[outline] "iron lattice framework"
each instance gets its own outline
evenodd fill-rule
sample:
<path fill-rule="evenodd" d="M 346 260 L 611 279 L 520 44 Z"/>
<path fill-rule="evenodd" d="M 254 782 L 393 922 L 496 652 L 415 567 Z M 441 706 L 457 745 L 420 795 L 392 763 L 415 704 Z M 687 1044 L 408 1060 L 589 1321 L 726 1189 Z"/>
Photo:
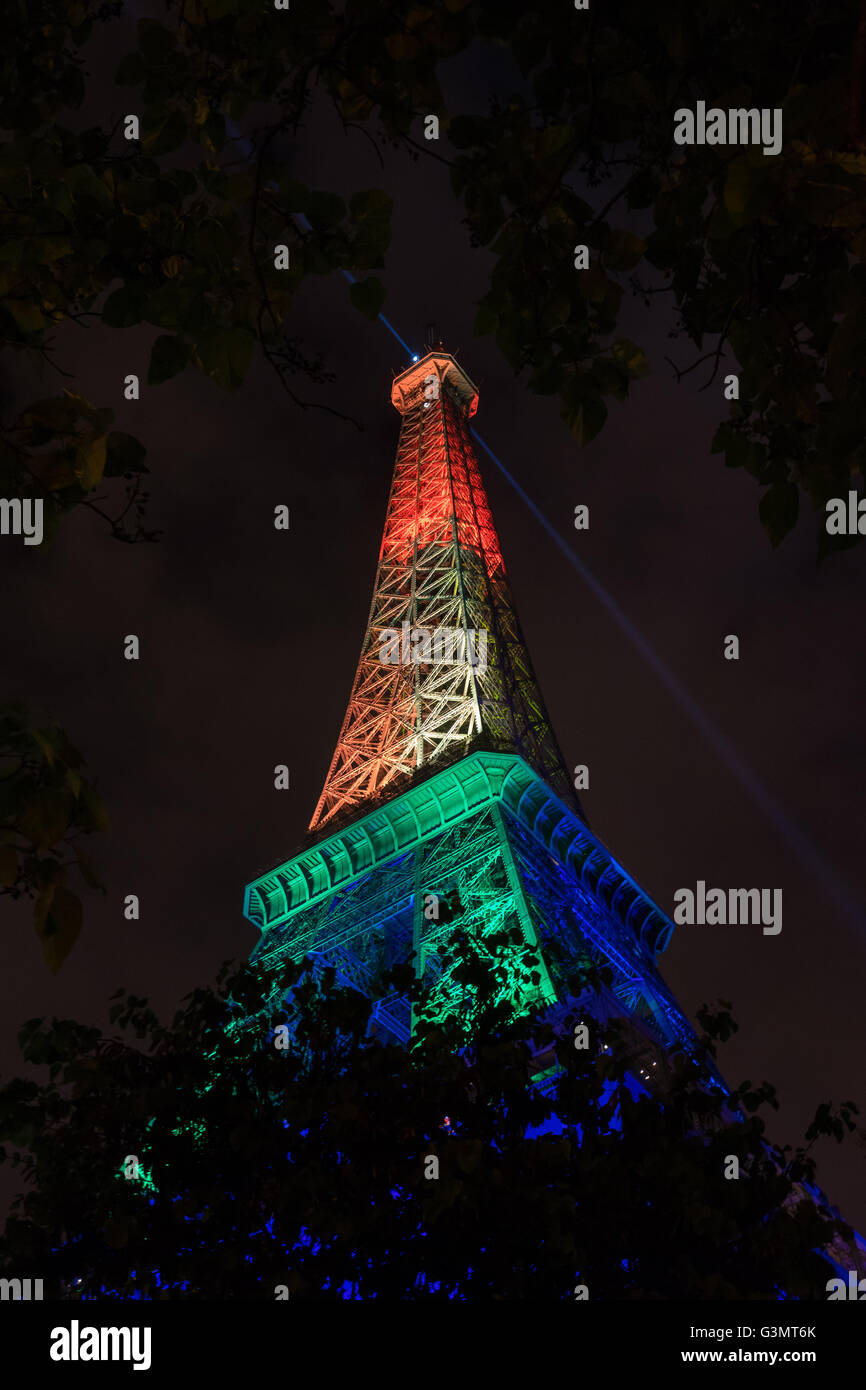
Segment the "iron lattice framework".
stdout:
<path fill-rule="evenodd" d="M 460 758 L 477 745 L 519 753 L 571 806 L 577 802 L 545 708 L 516 614 L 495 529 L 468 428 L 479 398 L 475 387 L 450 354 L 436 349 L 393 381 L 392 401 L 403 417 L 370 614 L 350 700 L 331 765 L 309 829 L 313 832 L 338 823 L 429 766 L 441 767 Z"/>
<path fill-rule="evenodd" d="M 481 944 L 489 934 L 515 928 L 541 958 L 540 981 L 529 987 L 512 971 L 507 989 L 518 1011 L 532 1003 L 564 1008 L 572 980 L 587 966 L 605 967 L 609 981 L 583 1004 L 598 1017 L 625 1013 L 653 1044 L 692 1043 L 693 1033 L 662 980 L 655 963 L 674 927 L 589 830 L 551 728 L 516 616 L 494 526 L 468 431 L 478 391 L 441 345 L 395 379 L 391 397 L 403 418 L 370 616 L 349 706 L 304 851 L 247 887 L 245 913 L 262 934 L 251 958 L 268 965 L 308 956 L 375 1001 L 372 1029 L 404 1044 L 413 1029 L 409 1003 L 381 985 L 384 972 L 398 960 L 414 959 L 416 972 L 432 985 L 443 1014 L 462 1007 L 459 988 L 443 967 L 444 948 L 455 920 Z M 446 631 L 465 642 L 461 660 L 441 659 L 434 638 Z M 449 907 L 439 917 L 424 910 L 430 898 Z M 476 634 L 485 633 L 483 663 Z"/>
<path fill-rule="evenodd" d="M 608 997 L 591 1001 L 594 1014 L 626 1013 L 654 1042 L 690 1044 L 692 1031 L 658 973 L 655 958 L 671 938 L 672 924 L 639 888 L 573 810 L 565 806 L 521 757 L 479 750 L 403 793 L 248 886 L 244 912 L 262 933 L 252 958 L 268 966 L 307 955 L 335 969 L 338 981 L 376 999 L 374 1030 L 404 1044 L 412 1031 L 408 1002 L 379 988 L 380 977 L 394 962 L 414 957 L 417 973 L 435 985 L 443 1014 L 460 1005 L 459 988 L 442 974 L 442 953 L 453 924 L 426 916 L 428 893 L 443 901 L 457 891 L 460 925 L 477 939 L 514 927 L 542 958 L 541 982 L 521 1003 L 556 1003 L 561 982 L 588 965 L 608 968 L 612 982 Z"/>

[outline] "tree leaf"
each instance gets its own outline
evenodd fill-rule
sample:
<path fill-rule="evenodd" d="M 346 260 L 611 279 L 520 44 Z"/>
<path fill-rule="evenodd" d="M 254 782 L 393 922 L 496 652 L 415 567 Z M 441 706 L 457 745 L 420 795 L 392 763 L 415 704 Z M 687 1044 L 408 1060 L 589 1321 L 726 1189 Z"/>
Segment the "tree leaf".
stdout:
<path fill-rule="evenodd" d="M 110 217 L 116 214 L 111 193 L 103 178 L 98 175 L 90 164 L 83 162 L 72 166 L 65 173 L 65 180 L 72 191 L 75 201 L 86 207 L 88 204 Z"/>
<path fill-rule="evenodd" d="M 603 257 L 605 266 L 611 269 L 622 271 L 631 269 L 638 264 L 646 248 L 646 243 L 642 238 L 626 230 L 614 230 L 604 248 Z"/>
<path fill-rule="evenodd" d="M 108 812 L 104 802 L 95 789 L 89 782 L 83 782 L 78 803 L 85 814 L 83 818 L 79 817 L 86 830 L 103 830 L 107 829 L 109 822 Z"/>
<path fill-rule="evenodd" d="M 34 914 L 34 920 L 45 960 L 50 970 L 56 974 L 75 942 L 81 930 L 83 915 L 82 904 L 77 895 L 58 882 L 47 886 L 44 910 Z"/>
<path fill-rule="evenodd" d="M 189 349 L 184 341 L 175 335 L 160 335 L 155 341 L 152 348 L 147 380 L 149 384 L 160 384 L 178 374 L 188 363 L 190 356 Z"/>
<path fill-rule="evenodd" d="M 581 447 L 590 442 L 599 432 L 607 419 L 607 409 L 602 399 L 598 395 L 585 394 L 576 407 L 563 406 L 562 414 L 575 440 Z"/>
<path fill-rule="evenodd" d="M 478 308 L 473 327 L 473 334 L 476 336 L 482 336 L 496 331 L 498 319 L 495 313 L 482 302 Z"/>
<path fill-rule="evenodd" d="M 143 289 L 124 285 L 110 294 L 102 307 L 102 319 L 108 326 L 120 328 L 132 326 L 141 322 L 144 316 L 146 297 Z"/>
<path fill-rule="evenodd" d="M 119 431 L 112 431 L 107 437 L 106 462 L 104 472 L 106 477 L 120 476 L 128 472 L 141 473 L 148 471 L 143 463 L 147 450 L 133 435 Z"/>
<path fill-rule="evenodd" d="M 183 143 L 187 135 L 187 122 L 182 112 L 176 108 L 169 108 L 164 114 L 153 110 L 147 110 L 141 122 L 142 130 L 141 145 L 142 153 L 151 158 L 174 151 Z"/>
<path fill-rule="evenodd" d="M 322 192 L 311 192 L 307 198 L 304 212 L 311 225 L 319 231 L 329 230 L 338 225 L 346 216 L 346 204 L 342 198 L 334 194 Z"/>
<path fill-rule="evenodd" d="M 202 368 L 208 376 L 225 389 L 234 391 L 242 384 L 249 366 L 255 341 L 251 332 L 238 326 L 212 334 L 203 335 L 197 340 L 195 354 Z"/>
<path fill-rule="evenodd" d="M 369 319 L 373 320 L 377 318 L 385 299 L 385 287 L 377 277 L 369 277 L 362 281 L 357 281 L 350 286 L 350 298 L 355 307 Z"/>
<path fill-rule="evenodd" d="M 64 835 L 69 823 L 69 805 L 65 794 L 59 788 L 49 787 L 36 792 L 27 803 L 20 815 L 18 825 L 21 833 L 39 849 L 47 849 L 58 843 Z"/>
<path fill-rule="evenodd" d="M 575 146 L 575 129 L 569 125 L 551 125 L 538 133 L 534 142 L 535 148 L 535 161 L 539 169 L 546 175 L 554 174 L 563 168 L 565 153 Z"/>
<path fill-rule="evenodd" d="M 76 482 L 76 465 L 75 458 L 64 450 L 56 450 L 48 453 L 34 456 L 29 463 L 30 471 L 35 475 L 46 492 L 58 491 Z"/>
<path fill-rule="evenodd" d="M 563 366 L 557 358 L 552 358 L 534 369 L 530 376 L 527 384 L 529 390 L 535 393 L 544 395 L 555 394 L 561 389 L 563 378 Z"/>
<path fill-rule="evenodd" d="M 772 484 L 760 499 L 759 508 L 759 516 L 770 537 L 773 548 L 777 547 L 785 537 L 795 526 L 798 518 L 799 504 L 799 491 L 795 483 L 788 481 L 780 481 Z"/>
<path fill-rule="evenodd" d="M 79 446 L 76 455 L 75 477 L 86 491 L 90 491 L 97 486 L 103 475 L 106 458 L 106 437 L 102 435 L 91 439 Z"/>
<path fill-rule="evenodd" d="M 631 378 L 640 378 L 646 376 L 650 370 L 649 363 L 643 350 L 631 340 L 626 338 L 622 338 L 617 340 L 613 346 L 611 354 L 615 362 L 626 370 Z"/>
<path fill-rule="evenodd" d="M 750 206 L 759 178 L 759 172 L 744 155 L 733 159 L 729 165 L 725 182 L 723 196 L 724 205 L 730 217 L 734 227 L 740 227 L 750 220 Z"/>
<path fill-rule="evenodd" d="M 13 886 L 16 881 L 18 869 L 17 851 L 13 845 L 5 844 L 0 846 L 0 888 L 8 888 Z"/>
<path fill-rule="evenodd" d="M 421 49 L 421 42 L 416 36 L 409 34 L 395 34 L 385 38 L 385 47 L 390 56 L 398 61 L 409 60 L 417 56 Z"/>
<path fill-rule="evenodd" d="M 91 888 L 104 890 L 104 885 L 89 854 L 76 845 L 74 851 L 79 868 L 86 883 Z"/>
<path fill-rule="evenodd" d="M 38 333 L 45 328 L 47 322 L 40 308 L 32 301 L 28 300 L 14 299 L 10 297 L 6 299 L 5 306 L 14 319 L 15 323 L 24 335 L 29 335 Z"/>

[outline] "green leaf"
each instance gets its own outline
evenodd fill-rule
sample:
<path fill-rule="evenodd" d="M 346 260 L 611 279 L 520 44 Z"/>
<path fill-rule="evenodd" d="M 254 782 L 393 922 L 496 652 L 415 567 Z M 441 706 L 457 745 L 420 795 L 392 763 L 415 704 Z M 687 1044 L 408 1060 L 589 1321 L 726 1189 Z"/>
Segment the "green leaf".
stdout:
<path fill-rule="evenodd" d="M 28 441 L 34 444 L 42 442 L 55 433 L 64 433 L 72 430 L 78 417 L 78 413 L 72 400 L 65 394 L 35 402 L 23 412 L 16 423 L 16 429 L 26 434 L 39 429 L 46 432 L 42 441 L 33 438 Z"/>
<path fill-rule="evenodd" d="M 563 167 L 565 153 L 575 145 L 575 132 L 571 126 L 550 126 L 538 134 L 536 142 L 536 159 L 538 164 L 545 173 L 552 173 Z"/>
<path fill-rule="evenodd" d="M 142 130 L 141 149 L 144 154 L 150 157 L 154 157 L 174 151 L 183 143 L 187 134 L 187 125 L 185 115 L 177 108 L 171 108 L 163 114 L 149 110 L 141 122 Z"/>
<path fill-rule="evenodd" d="M 147 450 L 135 437 L 123 432 L 113 431 L 107 436 L 106 462 L 104 472 L 106 477 L 120 476 L 128 472 L 136 473 L 147 472 L 143 463 Z"/>
<path fill-rule="evenodd" d="M 603 257 L 606 268 L 622 271 L 633 269 L 638 263 L 646 250 L 645 240 L 630 232 L 623 230 L 614 230 L 604 248 Z"/>
<path fill-rule="evenodd" d="M 534 393 L 545 395 L 554 394 L 560 391 L 563 379 L 563 367 L 558 359 L 554 358 L 535 368 L 528 380 L 528 389 Z"/>
<path fill-rule="evenodd" d="M 188 363 L 190 356 L 189 347 L 176 335 L 160 335 L 153 344 L 147 378 L 148 384 L 158 384 L 170 379 L 181 371 Z"/>
<path fill-rule="evenodd" d="M 732 430 L 730 423 L 726 421 L 718 426 L 711 442 L 710 452 L 715 453 L 724 452 L 727 448 Z"/>
<path fill-rule="evenodd" d="M 149 296 L 144 312 L 144 316 L 148 322 L 163 328 L 179 329 L 189 326 L 187 322 L 188 313 L 193 294 L 192 290 L 183 286 L 177 280 L 173 279 L 162 285 Z"/>
<path fill-rule="evenodd" d="M 605 423 L 607 416 L 607 409 L 602 399 L 597 395 L 585 394 L 576 407 L 563 404 L 562 415 L 578 445 L 582 447 L 596 437 Z"/>
<path fill-rule="evenodd" d="M 837 398 L 844 395 L 848 376 L 852 369 L 856 370 L 862 361 L 864 345 L 866 345 L 866 316 L 858 304 L 845 314 L 834 330 L 827 352 L 826 382 L 829 388 Z"/>
<path fill-rule="evenodd" d="M 216 333 L 204 335 L 197 340 L 195 355 L 204 372 L 224 389 L 235 390 L 242 384 L 249 366 L 255 342 L 253 334 L 244 328 L 236 326 Z"/>
<path fill-rule="evenodd" d="M 103 321 L 111 328 L 132 328 L 132 324 L 139 324 L 145 316 L 145 290 L 122 284 L 120 289 L 115 289 L 103 305 Z"/>
<path fill-rule="evenodd" d="M 571 309 L 571 303 L 569 297 L 564 294 L 554 295 L 543 310 L 541 321 L 541 327 L 546 332 L 550 332 L 566 323 L 570 319 Z"/>
<path fill-rule="evenodd" d="M 71 241 L 67 237 L 51 236 L 46 236 L 33 239 L 30 247 L 30 258 L 37 264 L 51 264 L 71 255 L 73 250 Z"/>
<path fill-rule="evenodd" d="M 80 445 L 76 453 L 75 477 L 86 491 L 90 491 L 97 486 L 103 475 L 106 458 L 106 436 L 97 436 Z"/>
<path fill-rule="evenodd" d="M 201 128 L 202 136 L 202 142 L 212 155 L 217 154 L 225 146 L 226 135 L 225 118 L 218 112 L 211 112 Z"/>
<path fill-rule="evenodd" d="M 224 271 L 232 266 L 233 240 L 230 231 L 222 222 L 210 216 L 198 227 L 195 237 L 195 245 L 198 255 L 208 260 L 215 259 Z"/>
<path fill-rule="evenodd" d="M 77 410 L 79 416 L 86 420 L 99 433 L 103 432 L 106 425 L 113 421 L 114 413 L 111 408 L 100 408 L 95 406 L 84 396 L 64 386 L 63 395 L 73 403 Z"/>
<path fill-rule="evenodd" d="M 748 467 L 753 457 L 753 449 L 749 440 L 743 432 L 737 429 L 729 422 L 724 422 L 717 431 L 712 441 L 711 452 L 715 453 L 724 450 L 726 466 L 731 468 Z"/>
<path fill-rule="evenodd" d="M 74 850 L 80 871 L 88 886 L 92 888 L 104 890 L 104 886 L 89 855 L 84 851 L 76 846 Z"/>
<path fill-rule="evenodd" d="M 42 887 L 34 911 L 34 924 L 40 943 L 45 961 L 52 973 L 56 974 L 75 942 L 81 930 L 83 915 L 82 905 L 79 897 L 61 884 L 52 882 Z"/>
<path fill-rule="evenodd" d="M 368 318 L 375 321 L 385 300 L 385 287 L 377 277 L 370 277 L 363 281 L 357 281 L 350 286 L 350 298 L 355 307 Z"/>
<path fill-rule="evenodd" d="M 751 219 L 750 206 L 760 179 L 759 171 L 744 155 L 732 160 L 728 167 L 723 194 L 723 202 L 734 227 L 741 227 Z"/>
<path fill-rule="evenodd" d="M 783 482 L 774 482 L 759 502 L 759 514 L 761 521 L 768 533 L 773 547 L 777 547 L 788 533 L 795 527 L 798 518 L 799 504 L 799 492 L 795 483 L 789 481 Z"/>
<path fill-rule="evenodd" d="M 80 163 L 71 167 L 66 171 L 65 180 L 72 191 L 75 201 L 84 205 L 90 205 L 111 217 L 115 211 L 111 193 L 103 178 L 99 176 L 89 164 Z"/>
<path fill-rule="evenodd" d="M 31 301 L 8 298 L 6 302 L 6 307 L 11 314 L 17 326 L 23 334 L 28 335 L 41 332 L 46 326 L 47 321 L 41 311 L 35 303 Z"/>
<path fill-rule="evenodd" d="M 644 350 L 628 338 L 617 339 L 613 346 L 611 354 L 615 362 L 626 370 L 631 378 L 640 378 L 645 376 L 651 371 Z"/>
<path fill-rule="evenodd" d="M 389 222 L 393 205 L 393 198 L 382 190 L 374 188 L 360 191 L 351 196 L 349 206 L 352 220 L 357 222 L 368 219 Z"/>
<path fill-rule="evenodd" d="M 338 225 L 346 215 L 346 205 L 343 199 L 333 194 L 321 192 L 311 192 L 308 196 L 304 211 L 312 226 L 319 231 L 326 231 Z"/>
<path fill-rule="evenodd" d="M 395 34 L 385 38 L 384 43 L 386 50 L 391 57 L 398 61 L 407 61 L 416 57 L 421 50 L 420 40 L 416 36 L 409 34 Z"/>
<path fill-rule="evenodd" d="M 27 803 L 20 815 L 18 828 L 23 836 L 31 841 L 39 849 L 48 849 L 60 841 L 67 829 L 69 822 L 69 807 L 66 796 L 56 788 L 45 788 L 36 793 Z"/>
<path fill-rule="evenodd" d="M 496 331 L 498 321 L 498 316 L 488 307 L 482 302 L 479 306 L 473 326 L 473 332 L 475 336 L 482 336 Z"/>
<path fill-rule="evenodd" d="M 28 467 L 38 479 L 44 490 L 48 492 L 56 491 L 69 486 L 76 481 L 76 467 L 74 457 L 63 450 L 55 450 L 48 453 L 35 456 L 30 460 Z"/>
<path fill-rule="evenodd" d="M 109 822 L 107 809 L 102 799 L 90 783 L 84 782 L 82 786 L 79 801 L 79 805 L 83 814 L 78 816 L 86 830 L 103 830 L 107 829 Z"/>
<path fill-rule="evenodd" d="M 33 741 L 37 746 L 51 769 L 54 766 L 55 750 L 51 742 L 41 730 L 33 728 L 31 732 Z"/>

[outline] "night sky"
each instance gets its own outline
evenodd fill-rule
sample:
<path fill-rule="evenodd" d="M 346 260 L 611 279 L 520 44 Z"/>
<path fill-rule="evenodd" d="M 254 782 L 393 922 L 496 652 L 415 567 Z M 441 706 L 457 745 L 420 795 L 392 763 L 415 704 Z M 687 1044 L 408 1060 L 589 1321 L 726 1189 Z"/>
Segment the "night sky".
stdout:
<path fill-rule="evenodd" d="M 124 373 L 146 376 L 149 345 L 159 330 L 71 329 L 58 336 L 58 354 L 90 401 L 116 405 L 116 426 L 144 440 L 153 477 L 148 523 L 165 533 L 157 545 L 123 546 L 84 508 L 67 518 L 50 548 L 0 539 L 3 610 L 1 699 L 23 699 L 64 726 L 111 809 L 110 831 L 87 842 L 109 890 L 105 897 L 84 889 L 85 928 L 57 978 L 44 966 L 28 901 L 0 900 L 0 1073 L 21 1073 L 14 1034 L 25 1019 L 50 1013 L 107 1025 L 107 997 L 122 984 L 146 996 L 166 1020 L 187 991 L 211 981 L 223 959 L 246 957 L 258 935 L 241 914 L 244 884 L 294 854 L 314 810 L 344 714 L 367 618 L 399 425 L 389 398 L 392 375 L 408 363 L 388 330 L 352 309 L 344 279 L 307 279 L 290 330 L 324 355 L 336 381 L 295 391 L 358 419 L 364 431 L 319 409 L 298 410 L 262 361 L 233 397 L 190 369 L 131 404 L 121 399 Z M 829 864 L 853 902 L 866 902 L 862 804 L 866 760 L 862 545 L 817 567 L 812 512 L 774 553 L 757 517 L 758 487 L 708 451 L 715 427 L 727 414 L 720 378 L 702 394 L 700 369 L 677 386 L 663 356 L 693 360 L 686 340 L 673 341 L 666 298 L 657 296 L 649 313 L 632 300 L 620 329 L 648 347 L 653 369 L 589 447 L 579 450 L 560 420 L 557 399 L 531 396 L 514 378 L 491 338 L 473 339 L 471 325 L 494 258 L 470 246 L 443 164 L 385 151 L 383 173 L 370 143 L 319 105 L 302 141 L 284 146 L 285 165 L 313 186 L 344 192 L 383 186 L 396 198 L 384 313 L 417 352 L 430 319 L 481 391 L 476 428 L 594 576 Z M 757 926 L 678 926 L 660 969 L 686 1013 L 720 997 L 731 1001 L 741 1029 L 720 1055 L 728 1082 L 772 1080 L 782 1101 L 770 1137 L 795 1143 L 820 1101 L 852 1098 L 865 1114 L 864 916 L 845 915 L 734 774 L 724 753 L 699 731 L 486 455 L 478 453 L 524 633 L 567 764 L 588 763 L 591 789 L 580 794 L 595 833 L 668 915 L 676 889 L 696 884 L 783 889 L 783 932 L 771 938 Z M 819 1180 L 850 1222 L 866 1231 L 863 1145 L 819 1146 Z M 453 110 L 479 109 L 504 60 L 476 51 L 452 65 L 447 93 Z M 60 389 L 60 379 L 28 382 L 4 371 L 2 410 Z M 124 920 L 123 896 L 140 894 L 141 922 Z M 290 765 L 291 790 L 273 790 L 274 764 Z M 273 530 L 275 504 L 290 505 L 291 531 Z M 125 634 L 140 635 L 141 661 L 123 660 Z M 590 531 L 573 531 L 575 504 L 590 506 Z M 741 660 L 723 660 L 723 638 L 740 635 Z M 125 98 L 109 89 L 105 99 L 119 112 Z"/>

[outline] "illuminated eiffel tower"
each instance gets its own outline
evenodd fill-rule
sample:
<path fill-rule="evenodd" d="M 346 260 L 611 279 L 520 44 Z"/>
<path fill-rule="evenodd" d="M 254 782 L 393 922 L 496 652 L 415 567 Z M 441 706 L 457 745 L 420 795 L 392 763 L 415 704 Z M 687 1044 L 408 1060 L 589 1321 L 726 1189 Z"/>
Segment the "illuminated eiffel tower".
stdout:
<path fill-rule="evenodd" d="M 691 1046 L 693 1032 L 660 977 L 655 959 L 668 943 L 674 927 L 589 830 L 550 723 L 521 632 L 470 433 L 479 393 L 453 356 L 429 340 L 426 355 L 394 379 L 390 399 L 403 418 L 371 609 L 346 716 L 309 832 L 307 848 L 247 886 L 244 913 L 262 934 L 250 958 L 268 965 L 308 955 L 376 1002 L 370 1031 L 406 1044 L 413 1019 L 408 1001 L 382 985 L 382 974 L 397 961 L 414 958 L 417 973 L 434 983 L 443 1010 L 459 1007 L 459 990 L 442 972 L 442 956 L 455 923 L 478 939 L 514 927 L 542 957 L 540 984 L 516 1003 L 563 1006 L 566 980 L 589 966 L 609 968 L 611 984 L 600 985 L 581 1006 L 596 1016 L 627 1015 L 653 1042 Z"/>

